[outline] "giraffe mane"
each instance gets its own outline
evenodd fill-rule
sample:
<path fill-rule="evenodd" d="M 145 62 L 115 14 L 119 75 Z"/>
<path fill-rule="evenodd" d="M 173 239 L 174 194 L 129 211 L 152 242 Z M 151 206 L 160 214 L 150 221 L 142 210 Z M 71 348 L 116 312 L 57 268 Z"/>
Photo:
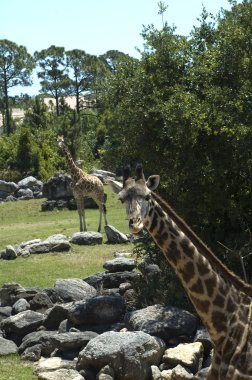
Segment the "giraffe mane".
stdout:
<path fill-rule="evenodd" d="M 216 257 L 209 247 L 205 244 L 187 224 L 182 218 L 178 216 L 176 212 L 172 208 L 172 207 L 157 194 L 152 191 L 152 196 L 154 200 L 158 203 L 167 214 L 177 225 L 181 230 L 190 240 L 195 246 L 204 256 L 217 271 L 222 274 L 224 278 L 234 284 L 237 289 L 242 291 L 248 295 L 252 297 L 252 286 L 246 283 L 238 276 L 226 267 L 221 261 L 218 257 Z"/>

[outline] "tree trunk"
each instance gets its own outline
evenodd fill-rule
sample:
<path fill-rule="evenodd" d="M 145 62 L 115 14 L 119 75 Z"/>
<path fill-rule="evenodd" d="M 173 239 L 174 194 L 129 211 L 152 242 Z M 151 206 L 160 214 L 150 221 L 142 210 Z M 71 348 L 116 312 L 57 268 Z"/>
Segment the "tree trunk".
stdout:
<path fill-rule="evenodd" d="M 8 136 L 10 135 L 12 131 L 11 126 L 11 122 L 9 106 L 9 102 L 8 91 L 7 83 L 5 80 L 4 89 L 4 95 L 5 111 L 6 127 L 6 131 Z"/>

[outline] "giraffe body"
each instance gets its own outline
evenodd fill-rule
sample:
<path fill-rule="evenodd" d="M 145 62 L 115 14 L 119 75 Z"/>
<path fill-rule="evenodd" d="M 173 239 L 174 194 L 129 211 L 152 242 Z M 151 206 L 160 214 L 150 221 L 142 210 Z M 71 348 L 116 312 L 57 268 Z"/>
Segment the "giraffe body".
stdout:
<path fill-rule="evenodd" d="M 114 191 L 118 193 L 120 199 L 125 205 L 129 221 L 129 228 L 134 233 L 138 233 L 144 226 L 153 238 L 178 276 L 197 312 L 208 331 L 212 340 L 214 348 L 214 353 L 207 380 L 252 380 L 252 287 L 244 282 L 227 268 L 194 233 L 186 224 L 170 207 L 162 198 L 152 192 L 158 185 L 160 176 L 151 176 L 146 183 L 141 168 L 138 168 L 136 180 L 126 175 L 123 186 L 120 190 L 118 184 L 110 183 Z"/>
<path fill-rule="evenodd" d="M 62 150 L 68 164 L 71 176 L 72 181 L 71 186 L 74 198 L 75 198 L 80 222 L 80 232 L 87 230 L 85 218 L 84 198 L 89 197 L 93 199 L 98 206 L 100 212 L 99 216 L 98 233 L 101 230 L 102 214 L 104 215 L 105 225 L 107 225 L 106 213 L 105 200 L 105 196 L 102 182 L 95 176 L 87 174 L 76 165 L 72 157 L 70 152 L 64 142 L 63 137 L 58 137 L 58 143 Z"/>

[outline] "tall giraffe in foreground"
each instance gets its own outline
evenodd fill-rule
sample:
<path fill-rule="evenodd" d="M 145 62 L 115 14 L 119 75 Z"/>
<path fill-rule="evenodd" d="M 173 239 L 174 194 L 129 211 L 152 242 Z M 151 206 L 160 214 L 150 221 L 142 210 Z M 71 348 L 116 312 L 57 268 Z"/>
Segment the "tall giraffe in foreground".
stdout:
<path fill-rule="evenodd" d="M 214 353 L 211 366 L 209 370 L 207 380 L 252 380 L 252 326 L 251 322 L 252 302 L 252 286 L 245 283 L 225 266 L 170 207 L 162 198 L 153 192 L 159 184 L 159 176 L 150 176 L 146 182 L 143 174 L 142 167 L 138 165 L 135 179 L 131 178 L 129 170 L 124 172 L 123 186 L 116 182 L 110 181 L 111 188 L 118 194 L 120 200 L 124 203 L 129 221 L 129 227 L 132 233 L 137 234 L 143 227 L 147 229 L 178 276 L 202 321 L 210 334 L 214 347 Z"/>
<path fill-rule="evenodd" d="M 106 213 L 105 200 L 105 196 L 104 192 L 103 185 L 100 179 L 95 176 L 87 174 L 76 165 L 67 146 L 65 145 L 63 136 L 59 136 L 57 140 L 59 145 L 62 150 L 67 162 L 70 172 L 72 181 L 71 186 L 74 198 L 75 198 L 80 221 L 80 231 L 86 231 L 85 211 L 84 204 L 84 197 L 91 197 L 99 207 L 100 214 L 99 218 L 98 233 L 101 230 L 102 212 L 104 216 L 105 225 L 107 225 Z"/>

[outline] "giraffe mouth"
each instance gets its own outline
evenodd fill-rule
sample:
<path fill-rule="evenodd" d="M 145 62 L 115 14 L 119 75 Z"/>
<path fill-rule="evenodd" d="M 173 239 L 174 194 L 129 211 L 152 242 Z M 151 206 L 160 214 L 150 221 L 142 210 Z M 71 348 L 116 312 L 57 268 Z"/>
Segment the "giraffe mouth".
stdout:
<path fill-rule="evenodd" d="M 135 225 L 131 225 L 129 228 L 131 233 L 135 235 L 137 235 L 142 231 L 144 227 L 143 223 L 139 223 Z"/>

